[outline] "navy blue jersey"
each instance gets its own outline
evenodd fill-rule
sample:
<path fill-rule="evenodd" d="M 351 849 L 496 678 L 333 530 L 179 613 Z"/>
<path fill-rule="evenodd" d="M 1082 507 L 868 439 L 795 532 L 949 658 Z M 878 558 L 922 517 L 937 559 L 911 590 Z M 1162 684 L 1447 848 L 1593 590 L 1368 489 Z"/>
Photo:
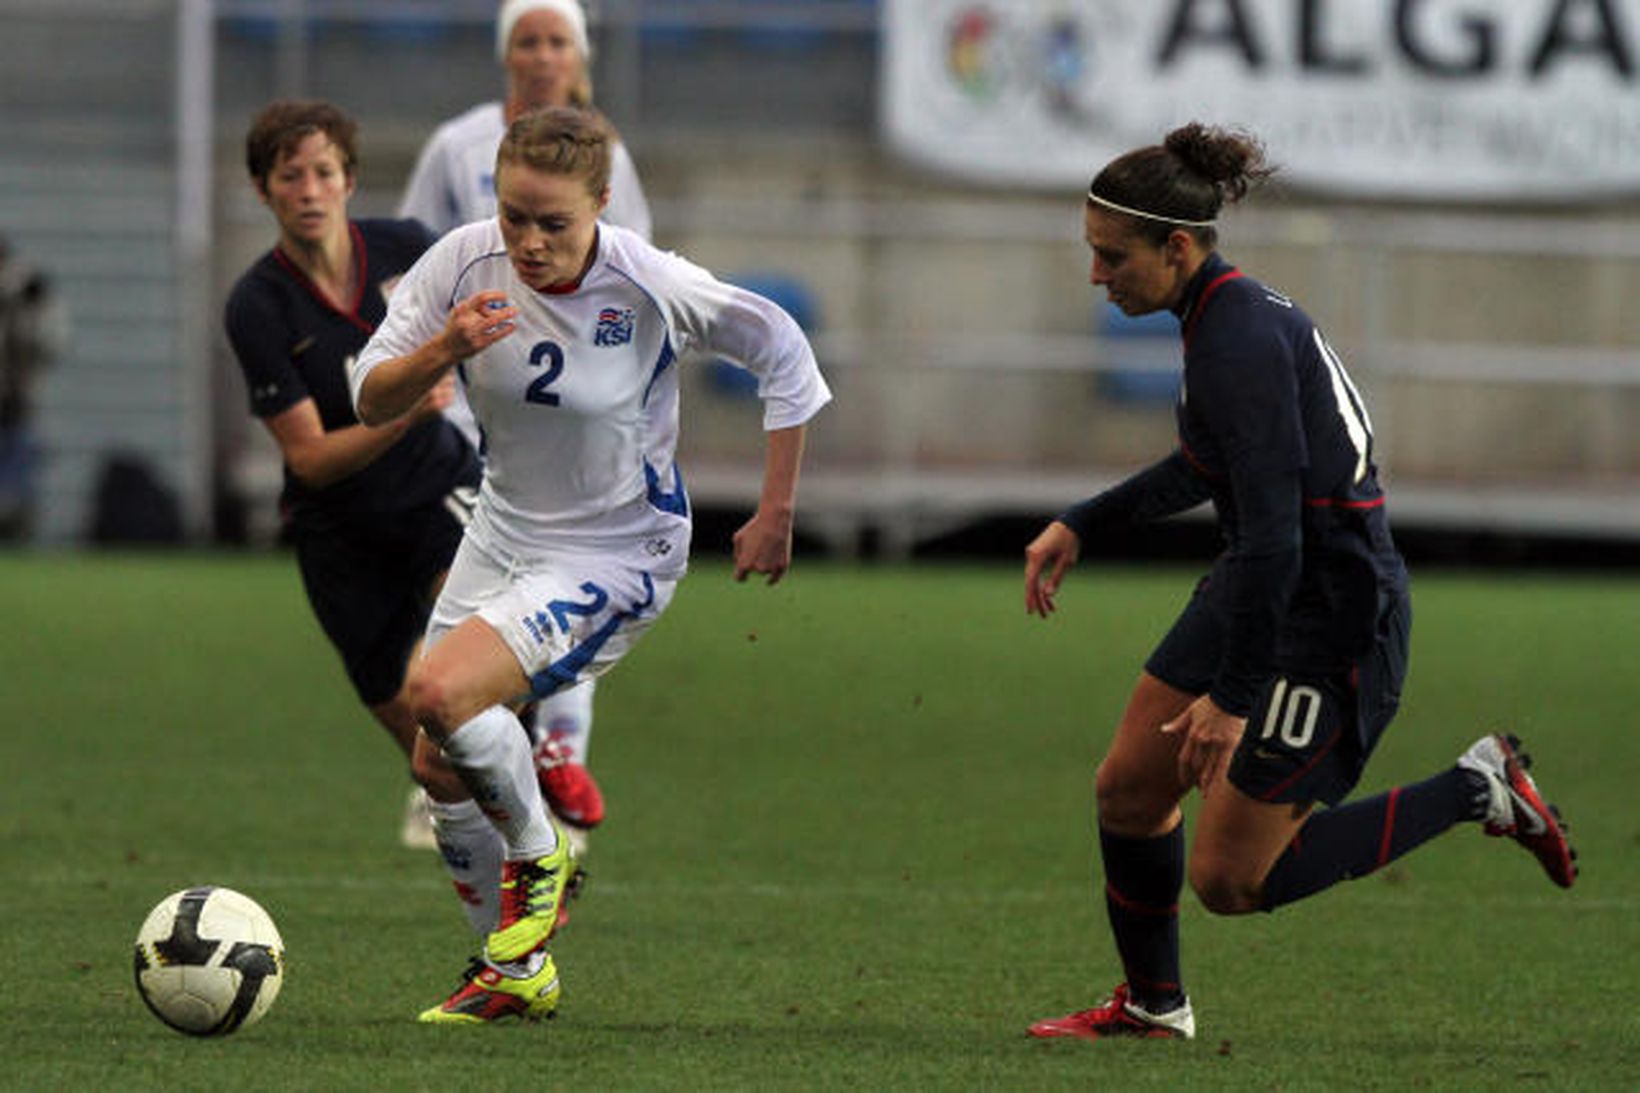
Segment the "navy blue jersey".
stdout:
<path fill-rule="evenodd" d="M 349 311 L 338 310 L 277 248 L 266 253 L 237 282 L 225 305 L 225 327 L 247 384 L 251 414 L 267 419 L 311 397 L 327 432 L 358 424 L 349 393 L 345 370 L 386 314 L 385 288 L 415 262 L 436 237 L 414 220 L 361 220 L 350 223 L 360 292 Z M 359 526 L 435 502 L 471 472 L 476 456 L 456 428 L 438 414 L 417 424 L 379 458 L 344 480 L 318 490 L 303 484 L 286 465 L 282 507 L 297 529 Z"/>
<path fill-rule="evenodd" d="M 1345 368 L 1308 316 L 1289 299 L 1242 274 L 1214 253 L 1194 276 L 1176 309 L 1184 339 L 1184 373 L 1177 413 L 1179 447 L 1170 457 L 1060 517 L 1084 538 L 1112 520 L 1148 519 L 1178 512 L 1205 500 L 1213 503 L 1227 548 L 1211 579 L 1227 628 L 1222 661 L 1209 693 L 1225 711 L 1244 716 L 1278 667 L 1322 672 L 1354 664 L 1373 646 L 1380 610 L 1406 588 L 1405 566 L 1392 540 L 1373 458 L 1370 419 Z"/>

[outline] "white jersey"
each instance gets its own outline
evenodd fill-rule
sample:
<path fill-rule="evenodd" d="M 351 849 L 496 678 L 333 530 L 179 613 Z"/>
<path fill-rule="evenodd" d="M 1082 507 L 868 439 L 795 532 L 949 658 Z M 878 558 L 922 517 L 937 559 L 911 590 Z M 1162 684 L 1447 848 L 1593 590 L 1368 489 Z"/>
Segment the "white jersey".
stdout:
<path fill-rule="evenodd" d="M 790 315 L 762 296 L 719 281 L 703 268 L 651 245 L 634 232 L 600 223 L 594 260 L 578 288 L 565 294 L 541 294 L 522 283 L 507 256 L 498 223 L 493 219 L 460 227 L 440 240 L 402 277 L 386 315 L 349 376 L 355 405 L 365 377 L 384 361 L 409 354 L 442 333 L 451 307 L 481 290 L 500 290 L 519 311 L 514 332 L 465 362 L 459 371 L 486 442 L 484 481 L 470 531 L 525 562 L 560 553 L 641 553 L 656 576 L 680 575 L 686 566 L 690 507 L 675 457 L 678 427 L 680 357 L 726 357 L 756 374 L 768 431 L 805 424 L 831 397 L 806 338 Z"/>
<path fill-rule="evenodd" d="M 490 102 L 475 107 L 441 124 L 423 147 L 398 209 L 398 216 L 418 219 L 441 236 L 457 226 L 497 215 L 494 175 L 497 151 L 507 128 L 502 103 Z M 652 233 L 652 217 L 636 168 L 623 143 L 617 142 L 612 148 L 610 201 L 602 215 L 603 221 L 634 230 L 647 239 Z"/>

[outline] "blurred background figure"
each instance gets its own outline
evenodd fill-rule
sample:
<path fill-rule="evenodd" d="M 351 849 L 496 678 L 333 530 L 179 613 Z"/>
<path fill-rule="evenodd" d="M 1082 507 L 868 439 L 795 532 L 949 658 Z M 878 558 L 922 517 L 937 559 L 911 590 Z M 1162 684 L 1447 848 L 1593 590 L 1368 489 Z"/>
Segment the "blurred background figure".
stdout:
<path fill-rule="evenodd" d="M 16 259 L 6 238 L 0 235 L 0 540 L 12 541 L 29 539 L 36 500 L 35 477 L 40 454 L 33 428 L 36 387 L 39 376 L 61 352 L 67 340 L 67 317 L 46 274 Z"/>
<path fill-rule="evenodd" d="M 495 175 L 496 154 L 508 125 L 530 109 L 552 106 L 592 107 L 591 50 L 585 13 L 578 0 L 506 0 L 497 12 L 496 51 L 505 75 L 505 100 L 482 103 L 439 125 L 422 149 L 398 210 L 400 216 L 418 219 L 440 234 L 467 223 L 496 216 Z M 585 832 L 604 820 L 603 793 L 585 766 L 590 739 L 596 681 L 588 681 L 545 698 L 522 716 L 535 748 L 543 793 L 556 816 L 568 824 L 579 852 L 585 849 Z M 599 218 L 650 239 L 653 220 L 636 169 L 624 144 L 617 140 L 612 150 L 609 203 Z M 425 804 L 413 795 L 405 818 L 405 845 L 432 846 L 429 822 L 418 817 Z M 484 445 L 463 391 L 459 386 L 456 401 L 446 412 L 481 453 Z"/>
<path fill-rule="evenodd" d="M 545 106 L 594 106 L 590 71 L 591 51 L 584 11 L 577 0 L 508 0 L 500 6 L 497 23 L 497 52 L 505 77 L 505 100 L 484 102 L 441 124 L 422 148 L 398 210 L 401 216 L 417 218 L 438 233 L 496 214 L 495 155 L 507 125 L 528 110 Z M 612 166 L 610 202 L 600 219 L 651 237 L 653 219 L 634 164 L 624 144 L 616 141 Z"/>

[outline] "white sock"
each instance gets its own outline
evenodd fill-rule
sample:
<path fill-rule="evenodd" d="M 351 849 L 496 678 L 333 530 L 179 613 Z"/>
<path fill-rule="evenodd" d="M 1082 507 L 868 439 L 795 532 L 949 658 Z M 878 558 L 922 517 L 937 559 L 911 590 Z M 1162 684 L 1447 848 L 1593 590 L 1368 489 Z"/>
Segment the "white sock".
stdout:
<path fill-rule="evenodd" d="M 484 814 L 496 825 L 506 843 L 505 857 L 510 860 L 532 860 L 552 853 L 557 847 L 557 831 L 547 816 L 539 791 L 529 744 L 515 715 L 502 705 L 490 707 L 456 729 L 443 741 L 443 750 Z"/>
<path fill-rule="evenodd" d="M 442 858 L 473 931 L 482 938 L 495 929 L 499 918 L 499 882 L 505 844 L 498 830 L 470 798 L 459 802 L 447 803 L 430 800 L 430 813 Z"/>
<path fill-rule="evenodd" d="M 586 764 L 593 718 L 593 700 L 597 680 L 590 679 L 572 687 L 558 691 L 537 702 L 530 730 L 532 742 L 538 744 L 545 739 L 553 739 L 564 751 L 567 758 L 577 763 Z"/>

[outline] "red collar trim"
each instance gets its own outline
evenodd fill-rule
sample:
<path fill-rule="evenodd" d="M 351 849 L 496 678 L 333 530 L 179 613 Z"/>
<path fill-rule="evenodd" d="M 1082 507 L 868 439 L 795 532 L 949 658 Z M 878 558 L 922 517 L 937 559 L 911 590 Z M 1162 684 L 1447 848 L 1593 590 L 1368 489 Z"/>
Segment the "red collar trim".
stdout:
<path fill-rule="evenodd" d="M 1319 497 L 1315 498 L 1306 498 L 1304 502 L 1306 506 L 1314 508 L 1339 508 L 1355 510 L 1364 510 L 1377 508 L 1385 506 L 1385 499 L 1381 494 L 1379 497 L 1361 500 Z"/>
<path fill-rule="evenodd" d="M 366 252 L 361 232 L 354 222 L 348 221 L 348 227 L 352 244 L 355 275 L 355 290 L 349 309 L 345 311 L 337 307 L 333 302 L 291 258 L 276 245 L 272 252 L 277 263 L 322 306 L 362 329 L 368 334 L 374 333 L 374 326 L 361 317 L 360 312 L 366 288 L 368 269 Z"/>
<path fill-rule="evenodd" d="M 1225 283 L 1245 276 L 1237 269 L 1231 269 L 1212 280 L 1204 287 L 1198 300 L 1187 317 L 1183 331 L 1183 340 L 1187 346 L 1191 339 L 1195 326 L 1213 294 Z"/>
<path fill-rule="evenodd" d="M 591 254 L 584 269 L 580 273 L 572 282 L 547 287 L 536 291 L 548 296 L 559 296 L 571 294 L 579 290 L 586 277 L 597 263 L 602 242 L 600 229 L 595 229 L 595 236 Z"/>

